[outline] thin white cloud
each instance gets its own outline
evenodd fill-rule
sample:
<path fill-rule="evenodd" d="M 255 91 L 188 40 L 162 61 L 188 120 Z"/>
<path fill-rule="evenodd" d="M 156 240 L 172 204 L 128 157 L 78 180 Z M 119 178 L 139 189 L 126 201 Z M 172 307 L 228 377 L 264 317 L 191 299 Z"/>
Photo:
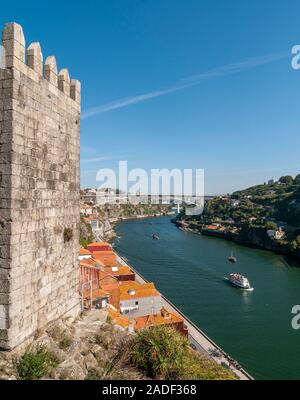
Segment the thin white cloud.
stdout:
<path fill-rule="evenodd" d="M 276 53 L 262 56 L 252 57 L 248 58 L 244 60 L 228 64 L 227 65 L 215 68 L 205 73 L 194 75 L 184 79 L 184 81 L 195 81 L 197 84 L 204 80 L 217 77 L 221 77 L 229 75 L 234 74 L 257 67 L 278 61 L 287 57 L 290 56 L 290 53 L 285 52 Z"/>
<path fill-rule="evenodd" d="M 118 160 L 124 158 L 124 156 L 121 156 L 116 155 L 112 156 L 108 156 L 92 158 L 81 159 L 81 163 L 91 163 L 103 161 L 114 160 Z"/>
<path fill-rule="evenodd" d="M 89 109 L 82 114 L 82 119 L 88 118 L 93 116 L 111 111 L 117 109 L 122 108 L 127 106 L 145 101 L 153 98 L 162 96 L 176 91 L 181 90 L 187 87 L 194 86 L 194 83 L 190 83 L 188 84 L 184 84 L 176 86 L 166 89 L 152 92 L 140 95 L 119 99 L 113 102 Z"/>
<path fill-rule="evenodd" d="M 177 84 L 172 87 L 135 96 L 127 97 L 86 110 L 82 115 L 82 120 L 93 116 L 129 106 L 135 104 L 154 98 L 169 94 L 178 91 L 195 86 L 206 80 L 225 76 L 238 73 L 264 65 L 275 62 L 290 56 L 290 53 L 284 52 L 280 52 L 262 56 L 252 57 L 233 63 L 218 67 L 215 68 L 207 72 L 190 76 L 181 80 Z"/>

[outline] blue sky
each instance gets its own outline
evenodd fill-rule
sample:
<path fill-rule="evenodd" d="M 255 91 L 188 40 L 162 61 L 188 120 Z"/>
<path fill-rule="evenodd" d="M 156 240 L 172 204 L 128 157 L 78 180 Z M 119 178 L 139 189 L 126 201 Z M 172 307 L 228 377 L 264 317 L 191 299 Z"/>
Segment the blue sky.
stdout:
<path fill-rule="evenodd" d="M 40 40 L 44 56 L 56 55 L 59 68 L 68 67 L 72 77 L 82 81 L 81 187 L 97 187 L 96 172 L 99 168 L 116 168 L 119 160 L 128 160 L 128 168 L 205 168 L 206 194 L 230 192 L 285 174 L 299 173 L 300 125 L 300 72 L 291 68 L 291 47 L 300 43 L 300 4 L 298 0 L 281 1 L 271 0 L 121 0 L 73 2 L 72 1 L 15 1 L 1 5 L 1 24 L 14 20 L 23 26 L 27 43 Z"/>

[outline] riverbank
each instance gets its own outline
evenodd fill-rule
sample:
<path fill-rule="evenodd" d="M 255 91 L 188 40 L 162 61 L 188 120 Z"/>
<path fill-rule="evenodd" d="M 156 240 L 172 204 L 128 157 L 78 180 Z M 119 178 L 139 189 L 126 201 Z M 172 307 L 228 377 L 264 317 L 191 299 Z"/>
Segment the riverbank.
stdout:
<path fill-rule="evenodd" d="M 81 211 L 80 238 L 80 242 L 83 247 L 86 247 L 87 243 L 90 242 L 92 237 L 97 241 L 99 237 L 107 241 L 113 241 L 116 237 L 115 226 L 118 222 L 135 219 L 141 219 L 165 216 L 174 214 L 170 205 L 160 204 L 144 204 L 140 203 L 134 204 L 130 203 L 122 204 L 109 204 L 99 205 L 91 203 L 86 205 L 81 198 L 80 213 Z"/>
<path fill-rule="evenodd" d="M 213 226 L 209 228 L 205 225 L 196 223 L 197 222 L 182 220 L 177 220 L 175 217 L 172 221 L 180 230 L 189 232 L 200 235 L 209 236 L 216 238 L 223 239 L 244 246 L 252 248 L 260 249 L 272 252 L 276 254 L 285 256 L 288 263 L 294 266 L 300 267 L 300 257 L 296 254 L 292 253 L 288 245 L 285 243 L 278 242 L 268 237 L 265 230 L 256 228 L 249 229 L 241 234 L 225 229 L 220 228 Z"/>
<path fill-rule="evenodd" d="M 165 216 L 173 216 L 175 212 L 162 212 L 164 213 L 159 213 L 143 215 L 140 215 L 125 217 L 110 218 L 109 221 L 111 227 L 110 231 L 105 233 L 105 240 L 111 242 L 116 239 L 117 236 L 116 229 L 117 224 L 121 222 L 136 220 L 144 220 L 153 218 L 157 218 Z"/>
<path fill-rule="evenodd" d="M 184 213 L 177 216 L 176 221 L 183 226 L 200 232 L 206 235 L 220 237 L 240 244 L 268 250 L 278 254 L 282 254 L 300 262 L 300 175 L 294 178 L 283 176 L 278 181 L 270 180 L 270 182 L 253 186 L 244 190 L 240 190 L 230 194 L 218 196 L 206 201 L 201 215 L 190 216 Z"/>

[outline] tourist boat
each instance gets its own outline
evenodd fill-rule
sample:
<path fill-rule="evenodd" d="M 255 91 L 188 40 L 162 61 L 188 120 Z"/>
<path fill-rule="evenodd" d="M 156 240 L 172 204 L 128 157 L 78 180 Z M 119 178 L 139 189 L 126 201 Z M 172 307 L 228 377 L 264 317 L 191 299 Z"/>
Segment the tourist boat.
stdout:
<path fill-rule="evenodd" d="M 229 280 L 233 285 L 243 289 L 252 290 L 254 289 L 251 287 L 249 282 L 248 279 L 240 274 L 236 273 L 231 273 L 229 277 Z"/>
<path fill-rule="evenodd" d="M 228 259 L 229 263 L 230 262 L 236 263 L 237 262 L 237 258 L 233 256 L 233 255 L 232 251 L 231 254 L 229 258 Z"/>

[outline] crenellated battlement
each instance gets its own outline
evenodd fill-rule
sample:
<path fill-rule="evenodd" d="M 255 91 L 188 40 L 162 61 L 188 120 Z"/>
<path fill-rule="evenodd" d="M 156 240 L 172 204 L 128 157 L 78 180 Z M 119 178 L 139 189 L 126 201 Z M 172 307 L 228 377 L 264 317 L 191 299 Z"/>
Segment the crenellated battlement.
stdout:
<path fill-rule="evenodd" d="M 57 70 L 56 57 L 50 56 L 46 58 L 45 64 L 43 64 L 43 56 L 40 43 L 36 42 L 31 43 L 26 50 L 26 43 L 23 31 L 22 26 L 14 22 L 6 24 L 2 32 L 2 44 L 5 49 L 5 62 L 6 68 L 10 68 L 14 67 L 23 73 L 35 80 L 42 78 L 71 98 L 77 103 L 80 104 L 80 93 L 81 87 L 80 82 L 75 79 L 70 79 L 68 69 L 64 68 L 60 70 L 58 75 Z"/>

